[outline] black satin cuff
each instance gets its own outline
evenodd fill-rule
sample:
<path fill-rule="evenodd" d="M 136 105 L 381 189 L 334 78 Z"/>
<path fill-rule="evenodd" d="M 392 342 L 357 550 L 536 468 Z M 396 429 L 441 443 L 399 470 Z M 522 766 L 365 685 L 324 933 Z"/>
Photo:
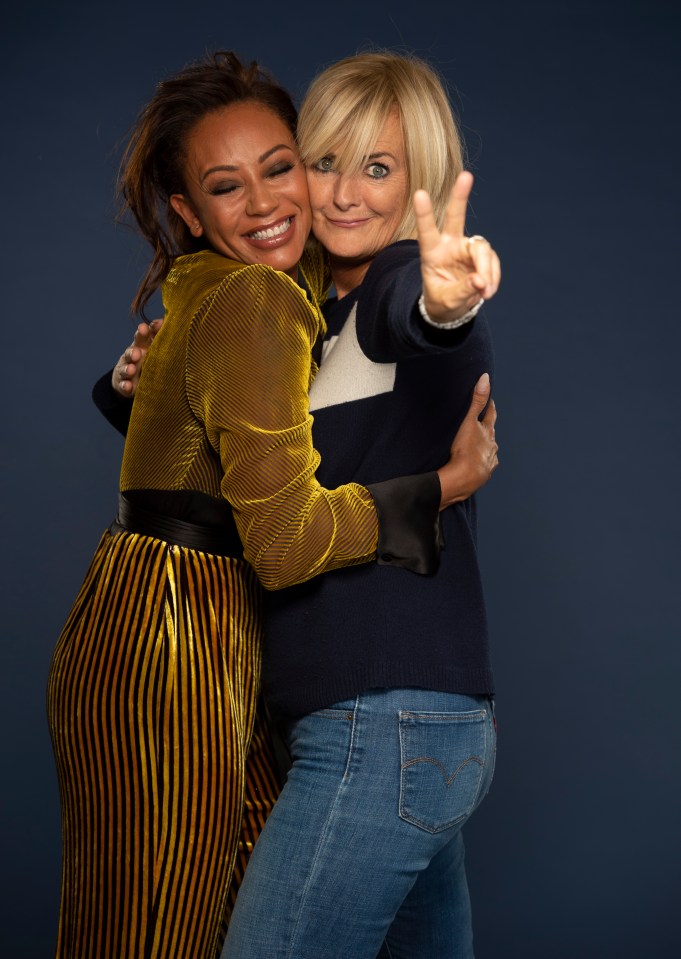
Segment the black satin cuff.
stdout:
<path fill-rule="evenodd" d="M 95 384 L 92 391 L 92 398 L 98 409 L 111 425 L 125 437 L 126 435 L 133 403 L 133 399 L 120 396 L 114 389 L 111 383 L 112 369 L 102 376 Z"/>
<path fill-rule="evenodd" d="M 379 564 L 401 567 L 422 575 L 433 575 L 439 568 L 442 540 L 439 516 L 441 493 L 440 480 L 436 471 L 412 476 L 401 477 L 366 486 L 375 501 L 379 522 L 379 536 L 377 558 Z"/>

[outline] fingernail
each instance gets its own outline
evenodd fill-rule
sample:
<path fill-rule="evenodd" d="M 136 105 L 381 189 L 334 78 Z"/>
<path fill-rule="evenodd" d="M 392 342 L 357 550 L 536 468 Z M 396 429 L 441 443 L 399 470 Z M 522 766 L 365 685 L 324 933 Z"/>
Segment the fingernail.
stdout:
<path fill-rule="evenodd" d="M 488 373 L 483 373 L 476 384 L 476 388 L 482 391 L 486 390 L 490 384 L 490 379 Z"/>

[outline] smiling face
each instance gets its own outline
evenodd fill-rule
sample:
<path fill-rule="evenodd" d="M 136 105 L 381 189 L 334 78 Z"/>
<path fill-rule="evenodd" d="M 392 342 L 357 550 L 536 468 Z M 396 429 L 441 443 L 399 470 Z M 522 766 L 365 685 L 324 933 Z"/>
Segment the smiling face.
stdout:
<path fill-rule="evenodd" d="M 261 263 L 295 276 L 299 259 L 310 230 L 311 220 L 305 171 L 299 159 L 296 144 L 287 126 L 273 111 L 253 101 L 245 101 L 221 108 L 204 116 L 193 128 L 187 141 L 185 171 L 186 193 L 171 195 L 170 202 L 195 237 L 203 235 L 218 253 L 247 264 Z"/>
<path fill-rule="evenodd" d="M 403 138 L 398 113 L 393 111 L 384 124 L 361 170 L 356 173 L 341 173 L 334 168 L 336 151 L 332 151 L 307 168 L 312 215 L 313 232 L 330 254 L 332 262 L 347 261 L 347 265 L 354 264 L 365 272 L 371 260 L 379 251 L 392 242 L 399 227 L 408 201 L 409 181 Z"/>

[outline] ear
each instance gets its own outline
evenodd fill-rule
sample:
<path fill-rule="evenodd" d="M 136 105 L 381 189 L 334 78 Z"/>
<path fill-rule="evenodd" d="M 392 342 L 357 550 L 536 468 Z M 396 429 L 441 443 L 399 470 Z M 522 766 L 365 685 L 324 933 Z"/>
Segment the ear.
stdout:
<path fill-rule="evenodd" d="M 191 234 L 196 237 L 200 237 L 203 233 L 203 228 L 197 215 L 190 201 L 182 194 L 174 194 L 170 196 L 170 203 L 173 209 L 183 220 L 187 226 Z"/>

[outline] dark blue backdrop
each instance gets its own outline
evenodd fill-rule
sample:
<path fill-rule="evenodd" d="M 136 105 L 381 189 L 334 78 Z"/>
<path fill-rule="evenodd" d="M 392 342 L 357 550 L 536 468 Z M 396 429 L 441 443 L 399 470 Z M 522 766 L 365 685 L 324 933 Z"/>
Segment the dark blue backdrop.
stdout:
<path fill-rule="evenodd" d="M 443 3 L 439 0 L 284 4 L 173 3 L 29 3 L 3 18 L 2 287 L 4 303 L 3 467 L 2 760 L 0 955 L 36 959 L 52 953 L 57 918 L 60 856 L 58 796 L 44 711 L 44 687 L 52 649 L 99 535 L 113 513 L 121 444 L 88 401 L 89 386 L 131 337 L 128 305 L 146 255 L 129 231 L 112 224 L 117 144 L 156 80 L 212 47 L 231 47 L 262 60 L 298 95 L 318 67 L 369 44 L 406 48 L 431 59 L 447 77 L 466 132 L 476 183 L 471 230 L 491 237 L 506 269 L 502 290 L 488 311 L 496 337 L 502 468 L 481 496 L 482 552 L 493 632 L 500 724 L 499 770 L 490 796 L 467 830 L 479 959 L 633 959 L 677 956 L 679 947 L 681 737 L 676 707 L 680 660 L 678 389 L 679 69 L 679 24 L 673 3 L 661 0 Z"/>

